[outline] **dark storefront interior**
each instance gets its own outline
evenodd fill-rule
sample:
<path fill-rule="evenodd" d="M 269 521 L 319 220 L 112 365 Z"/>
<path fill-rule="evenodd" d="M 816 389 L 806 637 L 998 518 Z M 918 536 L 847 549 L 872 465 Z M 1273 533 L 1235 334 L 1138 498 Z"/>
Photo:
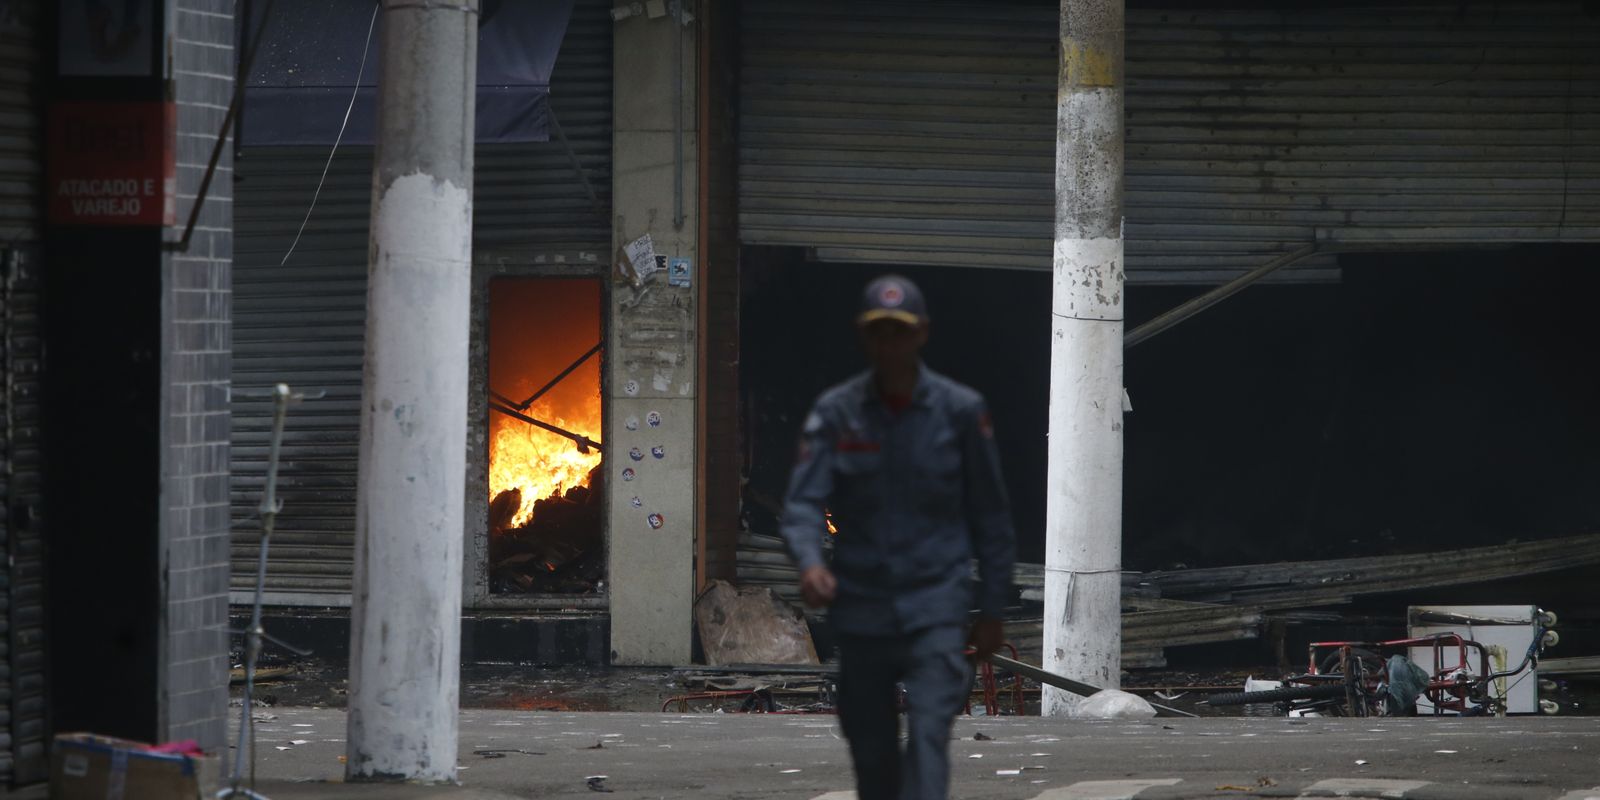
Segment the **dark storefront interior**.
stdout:
<path fill-rule="evenodd" d="M 1592 247 L 1525 246 L 1477 251 L 1343 256 L 1341 283 L 1260 285 L 1129 351 L 1125 376 L 1134 411 L 1127 416 L 1124 513 L 1124 568 L 1140 570 L 1427 552 L 1600 531 L 1600 426 L 1600 374 L 1591 367 L 1600 336 L 1588 322 L 1587 308 L 1600 285 Z M 746 509 L 752 530 L 775 534 L 773 511 L 783 492 L 797 427 L 816 392 L 862 367 L 851 324 L 859 289 L 879 268 L 804 262 L 798 250 L 758 250 L 746 253 L 742 370 L 751 481 Z M 926 357 L 932 367 L 981 390 L 989 399 L 1012 493 L 1022 561 L 1043 560 L 1050 303 L 1049 273 L 943 268 L 897 269 L 923 285 L 935 322 Z M 1559 574 L 1542 581 L 1463 588 L 1468 602 L 1536 602 L 1577 612 L 1579 580 Z M 1134 285 L 1128 293 L 1128 329 L 1200 292 L 1196 287 Z"/>

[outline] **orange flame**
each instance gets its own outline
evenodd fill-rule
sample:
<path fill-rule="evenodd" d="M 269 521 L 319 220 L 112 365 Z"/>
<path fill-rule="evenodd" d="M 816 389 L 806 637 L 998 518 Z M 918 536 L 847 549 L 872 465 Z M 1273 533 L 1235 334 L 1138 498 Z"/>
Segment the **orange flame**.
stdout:
<path fill-rule="evenodd" d="M 490 283 L 488 387 L 505 397 L 528 397 L 559 375 L 601 337 L 601 286 L 597 280 L 556 278 L 497 278 Z M 489 414 L 489 500 L 512 488 L 520 490 L 521 503 L 510 525 L 519 528 L 532 520 L 534 503 L 588 484 L 590 472 L 601 462 L 601 453 L 594 449 L 584 454 L 573 440 L 491 410 Z M 551 387 L 525 415 L 590 439 L 601 439 L 602 415 L 600 357 L 590 357 Z"/>
<path fill-rule="evenodd" d="M 512 522 L 512 527 L 522 526 L 531 520 L 535 503 L 539 500 L 564 493 L 571 488 L 588 485 L 590 471 L 601 462 L 601 453 L 593 448 L 586 454 L 580 452 L 572 440 L 493 411 L 490 428 L 489 495 L 491 500 L 502 492 L 515 488 L 521 490 L 521 505 Z M 558 416 L 543 404 L 534 405 L 527 416 L 597 440 L 601 425 L 600 398 L 596 396 L 583 407 L 566 409 L 571 416 Z"/>

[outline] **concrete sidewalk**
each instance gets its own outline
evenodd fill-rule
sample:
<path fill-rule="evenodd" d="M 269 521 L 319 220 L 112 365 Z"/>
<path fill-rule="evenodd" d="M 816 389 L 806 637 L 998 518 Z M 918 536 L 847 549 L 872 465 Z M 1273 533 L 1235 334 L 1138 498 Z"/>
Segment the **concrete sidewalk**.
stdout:
<path fill-rule="evenodd" d="M 972 717 L 957 720 L 952 745 L 954 798 L 1034 799 L 1249 797 L 1358 797 L 1538 800 L 1600 798 L 1600 742 L 1600 725 L 1584 718 L 1440 719 L 1234 719 L 1107 722 Z M 272 799 L 371 798 L 417 800 L 590 797 L 607 788 L 620 798 L 814 798 L 852 788 L 848 756 L 833 717 L 476 711 L 462 712 L 460 787 L 342 785 L 345 717 L 339 710 L 285 708 L 268 711 L 275 719 L 258 723 L 258 788 Z"/>

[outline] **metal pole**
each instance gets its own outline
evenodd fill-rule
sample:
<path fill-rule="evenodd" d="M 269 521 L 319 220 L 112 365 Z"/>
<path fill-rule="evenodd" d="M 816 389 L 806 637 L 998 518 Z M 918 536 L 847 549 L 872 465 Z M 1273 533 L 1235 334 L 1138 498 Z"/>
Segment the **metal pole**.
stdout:
<path fill-rule="evenodd" d="M 1298 262 L 1319 252 L 1317 244 L 1308 244 L 1288 253 L 1276 257 L 1264 264 L 1183 303 L 1128 332 L 1124 339 L 1124 349 L 1130 349 L 1145 340 L 1160 334 L 1219 303 L 1259 280 L 1282 268 Z"/>
<path fill-rule="evenodd" d="M 519 403 L 506 403 L 513 406 L 520 411 L 525 411 L 535 402 L 604 348 L 604 341 L 598 343 L 525 400 Z"/>
<path fill-rule="evenodd" d="M 472 189 L 478 0 L 382 0 L 377 145 L 373 184 L 369 280 L 356 525 L 346 780 L 454 781 L 457 774 L 459 669 L 466 448 Z"/>
<path fill-rule="evenodd" d="M 1123 168 L 1123 0 L 1061 0 L 1053 296 L 1053 327 L 1049 421 L 1044 640 L 1044 670 L 1103 688 L 1117 688 L 1120 680 L 1120 641 L 1123 366 L 1124 251 L 1122 236 Z M 1077 700 L 1059 687 L 1045 686 L 1042 713 L 1063 716 Z"/>
<path fill-rule="evenodd" d="M 574 442 L 581 452 L 587 453 L 589 449 L 603 450 L 602 444 L 587 437 L 539 420 L 519 412 L 509 405 L 491 402 L 490 409 L 556 435 L 566 438 Z"/>
<path fill-rule="evenodd" d="M 1077 695 L 1087 697 L 1099 691 L 1101 687 L 1072 680 L 1032 666 L 1026 663 L 993 653 L 987 660 L 995 666 L 1036 681 L 1043 686 L 1048 686 Z M 1157 716 L 1194 718 L 1199 715 L 1152 702 L 1150 705 L 1157 710 Z"/>

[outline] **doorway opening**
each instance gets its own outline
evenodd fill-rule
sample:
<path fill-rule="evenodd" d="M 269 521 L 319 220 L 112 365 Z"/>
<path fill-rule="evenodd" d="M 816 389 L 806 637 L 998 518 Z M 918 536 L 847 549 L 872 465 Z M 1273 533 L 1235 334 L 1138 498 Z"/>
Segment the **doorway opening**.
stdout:
<path fill-rule="evenodd" d="M 591 594 L 603 591 L 606 567 L 601 429 L 604 418 L 601 381 L 603 352 L 602 286 L 596 278 L 504 278 L 489 281 L 488 404 L 488 581 L 491 594 Z"/>

